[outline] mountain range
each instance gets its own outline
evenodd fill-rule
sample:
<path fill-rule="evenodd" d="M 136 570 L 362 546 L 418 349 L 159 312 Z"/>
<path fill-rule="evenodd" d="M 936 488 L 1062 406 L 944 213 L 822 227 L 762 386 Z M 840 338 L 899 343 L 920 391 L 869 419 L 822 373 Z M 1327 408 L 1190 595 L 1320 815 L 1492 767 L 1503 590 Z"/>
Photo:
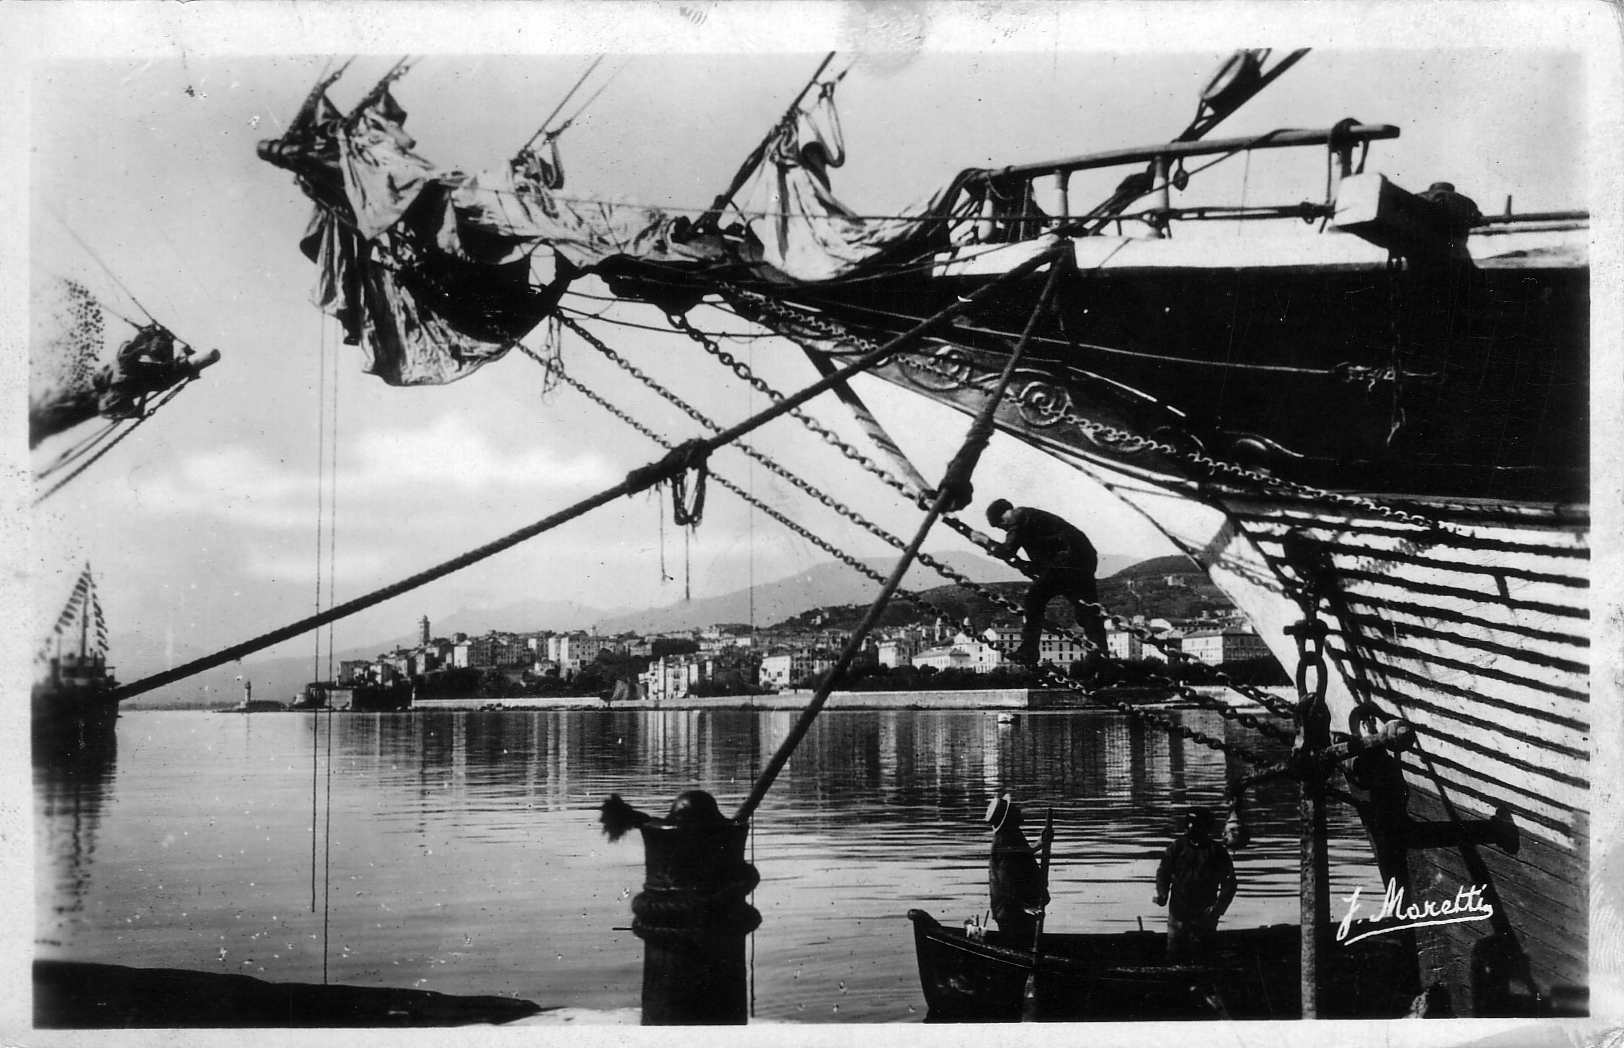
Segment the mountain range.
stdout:
<path fill-rule="evenodd" d="M 831 560 L 776 581 L 712 597 L 680 602 L 654 609 L 598 609 L 570 601 L 528 600 L 491 608 L 463 609 L 431 619 L 431 635 L 448 637 L 458 632 L 476 636 L 495 630 L 518 632 L 585 629 L 603 634 L 668 632 L 724 623 L 751 623 L 769 627 L 816 608 L 863 603 L 872 599 L 878 584 L 844 564 Z M 168 689 L 129 700 L 131 707 L 218 705 L 234 703 L 242 696 L 242 679 L 252 682 L 255 697 L 287 701 L 312 678 L 312 657 L 302 656 L 247 660 L 200 673 Z M 158 641 L 137 631 L 114 632 L 110 643 L 121 680 L 132 680 L 207 654 L 174 642 Z M 932 556 L 978 583 L 1017 582 L 1023 577 L 1005 564 L 979 554 L 955 551 Z M 366 658 L 419 642 L 416 633 L 403 633 L 334 653 L 333 661 Z M 922 591 L 942 584 L 939 575 L 916 564 L 904 581 L 904 588 Z M 1103 579 L 1137 563 L 1134 557 L 1104 555 L 1098 573 Z M 878 557 L 862 562 L 885 577 L 894 566 L 894 561 Z"/>

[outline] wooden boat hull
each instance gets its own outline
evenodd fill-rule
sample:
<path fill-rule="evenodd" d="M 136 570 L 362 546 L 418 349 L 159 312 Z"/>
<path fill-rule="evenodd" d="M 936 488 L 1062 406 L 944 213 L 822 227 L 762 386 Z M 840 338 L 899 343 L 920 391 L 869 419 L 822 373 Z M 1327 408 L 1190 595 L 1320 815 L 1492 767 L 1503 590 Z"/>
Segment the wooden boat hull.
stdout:
<path fill-rule="evenodd" d="M 910 909 L 922 989 L 933 1021 L 1015 1021 L 1026 1017 L 1046 1021 L 1111 1021 L 1296 1018 L 1300 1011 L 1299 930 L 1294 924 L 1221 931 L 1205 964 L 1173 965 L 1165 962 L 1165 935 L 1152 932 L 1044 934 L 1030 1000 L 1025 994 L 1033 966 L 1033 950 L 990 932 L 984 941 L 973 941 L 963 930 L 944 927 L 927 912 Z M 1416 990 L 1398 961 L 1399 944 L 1373 941 L 1361 949 L 1344 951 L 1336 960 L 1335 988 L 1326 1013 L 1333 1016 L 1394 1017 L 1405 1013 Z"/>

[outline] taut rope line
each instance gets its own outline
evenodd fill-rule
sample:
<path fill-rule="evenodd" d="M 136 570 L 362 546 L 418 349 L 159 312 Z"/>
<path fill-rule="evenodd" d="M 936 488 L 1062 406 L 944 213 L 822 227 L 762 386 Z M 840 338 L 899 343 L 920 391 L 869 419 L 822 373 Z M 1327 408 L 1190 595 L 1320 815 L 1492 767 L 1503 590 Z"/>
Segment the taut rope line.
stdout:
<path fill-rule="evenodd" d="M 701 462 L 709 453 L 792 411 L 854 375 L 862 373 L 944 325 L 953 318 L 1004 287 L 1068 256 L 1062 251 L 1050 250 L 1033 257 L 895 338 L 855 359 L 851 364 L 712 437 L 692 440 L 663 458 L 631 472 L 624 481 L 567 508 L 424 571 L 301 620 L 176 667 L 114 689 L 108 697 L 116 702 L 235 660 L 377 604 L 469 566 L 624 496 L 646 490 Z"/>
<path fill-rule="evenodd" d="M 932 526 L 944 512 L 961 507 L 968 496 L 969 477 L 992 431 L 992 416 L 1024 356 L 1037 321 L 1046 310 L 1071 257 L 1068 253 L 1045 252 L 1039 259 L 1052 261 L 1047 281 L 1019 342 L 1013 349 L 998 380 L 995 396 L 990 397 L 972 424 L 961 447 L 949 465 L 922 522 L 859 626 L 847 641 L 843 651 L 804 710 L 763 771 L 735 815 L 734 822 L 747 824 L 785 764 L 803 739 L 825 702 L 858 654 L 867 635 L 878 622 L 918 554 Z M 837 372 L 832 378 L 845 379 Z"/>
<path fill-rule="evenodd" d="M 70 473 L 33 500 L 33 505 L 37 506 L 85 471 L 135 430 L 135 428 L 152 416 L 161 407 L 166 404 L 178 394 L 191 379 L 186 379 L 170 389 L 144 414 L 133 420 L 132 424 L 102 446 L 98 451 Z"/>
<path fill-rule="evenodd" d="M 822 549 L 863 576 L 883 585 L 886 577 L 795 520 L 757 498 L 719 473 L 712 473 L 712 480 L 817 548 Z M 1127 715 L 1214 750 L 1232 754 L 1249 765 L 1262 766 L 1264 762 L 1260 757 L 1235 744 L 1181 724 L 1167 715 L 1117 699 L 1097 695 L 1095 699 Z M 569 374 L 560 373 L 560 380 L 648 439 L 669 450 L 678 447 Z M 993 597 L 1016 612 L 1020 610 L 991 591 L 920 553 L 915 560 L 935 567 L 937 572 L 964 587 Z M 1049 687 L 1074 688 L 1075 684 L 1053 668 L 1040 666 L 1036 672 Z M 921 608 L 940 613 L 943 609 L 920 594 L 899 588 L 897 595 Z M 1059 630 L 1046 624 L 1045 632 L 1077 635 L 1075 630 Z M 534 358 L 545 367 L 547 362 Z"/>

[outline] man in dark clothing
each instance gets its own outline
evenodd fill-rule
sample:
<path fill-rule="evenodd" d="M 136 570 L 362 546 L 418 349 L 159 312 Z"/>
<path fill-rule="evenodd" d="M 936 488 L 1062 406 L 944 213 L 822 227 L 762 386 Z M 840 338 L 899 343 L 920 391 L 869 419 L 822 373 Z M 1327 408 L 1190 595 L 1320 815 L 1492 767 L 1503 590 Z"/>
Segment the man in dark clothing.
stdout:
<path fill-rule="evenodd" d="M 1098 598 L 1095 575 L 1098 561 L 1094 546 L 1083 532 L 1055 514 L 1031 507 L 1014 507 L 1007 499 L 996 499 L 987 509 L 989 523 L 1006 531 L 1006 539 L 994 550 L 995 556 L 1012 557 L 1018 549 L 1023 551 L 1037 573 L 1024 601 L 1025 618 L 1021 645 L 1011 656 L 1012 661 L 1036 664 L 1046 605 L 1058 595 L 1071 601 L 1079 624 L 1093 647 L 1088 660 L 1090 665 L 1106 654 L 1106 640 L 1102 618 L 1097 608 Z"/>
<path fill-rule="evenodd" d="M 989 881 L 991 910 L 1001 932 L 1028 947 L 1034 940 L 1037 927 L 1037 912 L 1045 908 L 1050 898 L 1032 847 L 1021 830 L 1023 812 L 1007 792 L 991 801 L 984 818 L 995 830 L 989 866 Z"/>
<path fill-rule="evenodd" d="M 1155 905 L 1168 905 L 1168 959 L 1175 962 L 1198 959 L 1209 946 L 1219 920 L 1228 907 L 1236 891 L 1236 878 L 1231 860 L 1224 846 L 1211 838 L 1212 813 L 1206 808 L 1193 808 L 1186 814 L 1186 833 L 1170 843 L 1157 870 Z"/>

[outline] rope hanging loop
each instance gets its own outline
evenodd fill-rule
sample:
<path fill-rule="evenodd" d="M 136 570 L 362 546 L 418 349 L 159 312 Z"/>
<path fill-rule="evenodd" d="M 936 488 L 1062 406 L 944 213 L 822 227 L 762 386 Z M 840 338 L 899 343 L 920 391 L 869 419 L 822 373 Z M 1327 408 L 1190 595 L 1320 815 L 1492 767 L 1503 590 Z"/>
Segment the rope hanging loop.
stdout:
<path fill-rule="evenodd" d="M 698 524 L 703 514 L 710 448 L 704 439 L 695 438 L 673 447 L 665 456 L 655 462 L 627 473 L 626 483 L 634 490 L 642 490 L 667 481 L 671 482 L 673 497 L 673 519 L 679 526 L 690 526 Z M 692 500 L 688 496 L 687 475 L 691 470 L 695 475 Z"/>

